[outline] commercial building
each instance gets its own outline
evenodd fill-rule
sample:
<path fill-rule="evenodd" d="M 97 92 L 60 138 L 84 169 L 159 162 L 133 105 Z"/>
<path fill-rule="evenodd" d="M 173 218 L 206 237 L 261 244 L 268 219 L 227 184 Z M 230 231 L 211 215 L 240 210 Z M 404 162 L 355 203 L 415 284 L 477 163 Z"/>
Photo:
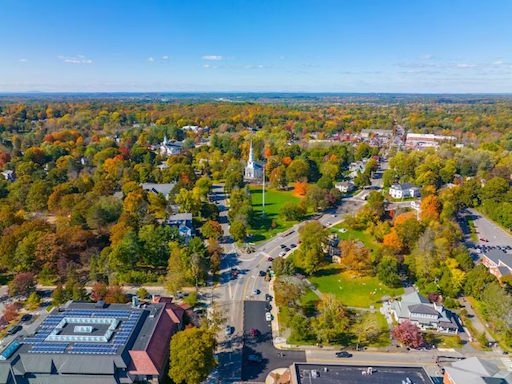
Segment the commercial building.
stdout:
<path fill-rule="evenodd" d="M 312 383 L 319 384 L 399 384 L 405 383 L 412 384 L 432 384 L 432 381 L 428 375 L 422 367 L 379 366 L 366 366 L 331 364 L 322 364 L 294 363 L 289 369 L 289 384 L 308 384 Z"/>
<path fill-rule="evenodd" d="M 506 371 L 502 371 L 494 364 L 476 357 L 472 357 L 453 363 L 451 367 L 445 367 L 445 371 L 443 379 L 443 384 L 508 384 L 512 383 L 512 372 Z"/>
<path fill-rule="evenodd" d="M 509 254 L 499 249 L 491 249 L 482 255 L 482 263 L 488 268 L 490 273 L 494 274 L 498 279 L 504 276 L 512 274 L 512 254 Z"/>
<path fill-rule="evenodd" d="M 165 374 L 169 355 L 169 345 L 171 337 L 182 328 L 183 309 L 172 302 L 171 298 L 156 297 L 151 303 L 141 304 L 134 298 L 133 305 L 78 302 L 70 302 L 62 308 L 54 308 L 32 335 L 20 335 L 0 353 L 0 384 L 113 384 L 143 382 L 156 383 Z"/>

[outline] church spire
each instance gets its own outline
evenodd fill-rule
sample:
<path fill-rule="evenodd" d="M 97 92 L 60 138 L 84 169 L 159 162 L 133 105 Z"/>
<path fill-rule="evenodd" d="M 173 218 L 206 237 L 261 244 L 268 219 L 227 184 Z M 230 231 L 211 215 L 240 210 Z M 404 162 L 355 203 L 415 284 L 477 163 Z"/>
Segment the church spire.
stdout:
<path fill-rule="evenodd" d="M 250 164 L 254 163 L 254 159 L 253 150 L 252 141 L 251 139 L 250 145 L 250 149 L 248 163 Z"/>

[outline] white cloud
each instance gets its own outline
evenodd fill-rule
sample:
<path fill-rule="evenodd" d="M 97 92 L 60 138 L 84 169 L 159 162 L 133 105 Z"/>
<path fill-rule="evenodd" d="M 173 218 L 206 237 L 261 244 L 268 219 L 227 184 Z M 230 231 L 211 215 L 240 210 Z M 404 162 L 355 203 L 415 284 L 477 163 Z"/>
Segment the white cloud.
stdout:
<path fill-rule="evenodd" d="M 202 59 L 206 60 L 219 61 L 224 59 L 224 57 L 219 55 L 204 55 L 206 56 L 202 56 Z"/>
<path fill-rule="evenodd" d="M 422 68 L 431 67 L 435 67 L 438 65 L 431 63 L 399 63 L 396 65 L 400 67 L 411 68 Z"/>
<path fill-rule="evenodd" d="M 460 63 L 459 63 L 455 65 L 455 68 L 460 68 L 464 69 L 469 68 L 474 68 L 478 66 L 476 64 Z"/>
<path fill-rule="evenodd" d="M 425 54 L 427 55 L 422 55 L 418 57 L 418 59 L 423 60 L 430 60 L 435 58 L 435 56 L 430 54 Z"/>
<path fill-rule="evenodd" d="M 492 63 L 495 65 L 499 65 L 497 66 L 502 65 L 504 64 L 504 61 L 501 60 L 497 60 Z"/>
<path fill-rule="evenodd" d="M 57 56 L 59 57 L 57 58 L 66 63 L 75 64 L 91 64 L 94 62 L 90 59 L 87 59 L 85 56 L 81 55 L 76 55 L 78 56 L 71 57 L 61 56 Z"/>
<path fill-rule="evenodd" d="M 166 60 L 170 59 L 170 57 L 166 55 L 162 56 L 163 61 L 164 60 Z"/>
<path fill-rule="evenodd" d="M 29 59 L 22 58 L 18 60 L 21 62 L 27 62 L 28 60 Z"/>
<path fill-rule="evenodd" d="M 148 60 L 149 62 L 153 62 L 156 60 L 152 57 L 149 57 Z"/>

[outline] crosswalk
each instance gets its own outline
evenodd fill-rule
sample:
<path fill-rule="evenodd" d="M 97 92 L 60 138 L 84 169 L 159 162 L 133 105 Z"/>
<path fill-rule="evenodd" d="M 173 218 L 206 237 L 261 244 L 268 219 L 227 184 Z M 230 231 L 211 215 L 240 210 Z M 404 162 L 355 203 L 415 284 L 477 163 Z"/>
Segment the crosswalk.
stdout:
<path fill-rule="evenodd" d="M 507 371 L 511 371 L 512 373 L 512 360 L 508 357 L 501 357 L 501 359 L 500 359 L 505 367 Z"/>

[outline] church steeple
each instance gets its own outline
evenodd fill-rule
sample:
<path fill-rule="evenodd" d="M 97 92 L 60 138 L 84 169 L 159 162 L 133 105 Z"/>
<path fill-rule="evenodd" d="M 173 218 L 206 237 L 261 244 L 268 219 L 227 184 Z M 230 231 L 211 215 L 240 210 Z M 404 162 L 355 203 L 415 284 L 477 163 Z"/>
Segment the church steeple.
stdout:
<path fill-rule="evenodd" d="M 250 149 L 248 161 L 248 164 L 253 164 L 254 162 L 254 157 L 253 150 L 252 141 L 251 139 L 250 145 Z"/>

